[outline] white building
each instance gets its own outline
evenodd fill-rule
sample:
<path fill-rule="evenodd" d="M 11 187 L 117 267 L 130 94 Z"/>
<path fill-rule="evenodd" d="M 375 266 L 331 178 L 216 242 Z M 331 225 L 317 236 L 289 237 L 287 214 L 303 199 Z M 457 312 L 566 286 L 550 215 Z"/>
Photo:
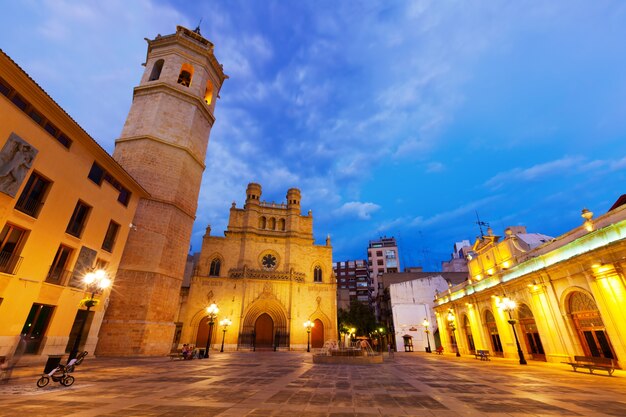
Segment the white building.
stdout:
<path fill-rule="evenodd" d="M 431 276 L 398 283 L 389 284 L 389 292 L 395 335 L 395 341 L 398 351 L 404 351 L 404 341 L 403 336 L 407 335 L 412 337 L 414 351 L 425 351 L 428 346 L 425 329 L 423 323 L 426 318 L 430 324 L 429 329 L 430 345 L 433 351 L 435 347 L 434 336 L 437 330 L 437 324 L 433 309 L 434 299 L 436 292 L 442 293 L 448 290 L 448 281 L 435 273 Z"/>

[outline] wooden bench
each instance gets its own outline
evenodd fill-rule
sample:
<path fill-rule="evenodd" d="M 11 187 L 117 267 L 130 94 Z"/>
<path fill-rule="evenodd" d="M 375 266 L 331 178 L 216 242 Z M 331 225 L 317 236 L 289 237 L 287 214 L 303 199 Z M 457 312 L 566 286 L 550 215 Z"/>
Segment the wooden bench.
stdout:
<path fill-rule="evenodd" d="M 607 371 L 610 376 L 614 372 L 615 368 L 613 360 L 608 358 L 594 357 L 582 356 L 574 356 L 574 362 L 561 362 L 572 366 L 575 372 L 579 368 L 584 368 L 588 369 L 591 374 L 595 370 L 600 370 Z"/>
<path fill-rule="evenodd" d="M 436 353 L 441 355 L 443 352 L 444 348 L 442 346 L 438 347 L 435 351 Z"/>
<path fill-rule="evenodd" d="M 489 358 L 490 354 L 488 350 L 476 350 L 474 354 L 475 354 L 475 358 L 483 361 L 487 361 L 491 360 Z"/>

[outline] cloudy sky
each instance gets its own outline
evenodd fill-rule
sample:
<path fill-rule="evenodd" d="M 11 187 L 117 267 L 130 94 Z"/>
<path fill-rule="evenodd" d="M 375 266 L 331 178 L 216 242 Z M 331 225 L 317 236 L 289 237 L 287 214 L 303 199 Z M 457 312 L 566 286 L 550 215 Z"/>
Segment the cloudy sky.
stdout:
<path fill-rule="evenodd" d="M 172 33 L 178 24 L 194 29 L 202 17 L 201 33 L 215 44 L 215 54 L 230 77 L 223 86 L 216 110 L 216 122 L 211 135 L 192 245 L 197 252 L 207 223 L 216 235 L 225 229 L 231 201 L 242 207 L 247 182 L 261 182 L 264 200 L 282 202 L 289 187 L 301 188 L 303 211 L 313 210 L 315 240 L 321 244 L 330 233 L 334 249 L 334 261 L 365 257 L 368 240 L 394 235 L 399 241 L 401 263 L 439 270 L 441 261 L 449 258 L 454 241 L 477 238 L 476 212 L 500 234 L 509 225 L 526 225 L 529 231 L 557 236 L 581 224 L 580 210 L 585 206 L 597 214 L 604 213 L 626 188 L 626 1 L 412 1 L 284 0 L 138 1 L 1 0 L 0 46 L 110 153 L 132 102 L 132 89 L 140 81 L 147 48 L 144 39 Z"/>

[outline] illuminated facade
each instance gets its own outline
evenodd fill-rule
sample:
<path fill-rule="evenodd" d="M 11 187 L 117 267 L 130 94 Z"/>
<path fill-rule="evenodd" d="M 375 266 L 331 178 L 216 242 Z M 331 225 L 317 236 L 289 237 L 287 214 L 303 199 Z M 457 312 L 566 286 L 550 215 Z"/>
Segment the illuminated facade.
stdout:
<path fill-rule="evenodd" d="M 533 249 L 523 242 L 514 228 L 508 228 L 504 239 L 490 234 L 476 240 L 469 264 L 469 280 L 438 295 L 435 308 L 442 343 L 448 352 L 454 352 L 457 347 L 462 356 L 480 349 L 489 350 L 492 355 L 517 358 L 518 354 L 511 320 L 515 327 L 521 348 L 527 359 L 555 362 L 567 361 L 576 355 L 612 358 L 623 368 L 626 363 L 626 284 L 624 270 L 626 263 L 626 206 L 622 205 L 595 219 L 587 209 L 583 210 L 584 224 L 555 239 L 534 238 L 530 240 L 541 245 Z M 514 301 L 516 305 L 511 318 L 500 306 L 505 297 Z"/>
<path fill-rule="evenodd" d="M 94 268 L 105 269 L 110 279 L 114 278 L 127 237 L 132 233 L 131 223 L 140 198 L 147 196 L 147 192 L 11 59 L 0 50 L 0 191 L 0 355 L 17 358 L 23 353 L 21 362 L 40 362 L 50 355 L 63 355 L 72 348 L 82 323 L 86 323 L 79 346 L 93 353 L 110 290 L 94 294 L 95 299 L 102 301 L 88 310 L 85 306 L 86 291 L 83 285 L 83 277 Z"/>
<path fill-rule="evenodd" d="M 332 267 L 332 248 L 328 238 L 325 245 L 314 245 L 312 213 L 301 215 L 299 190 L 294 188 L 287 190 L 287 203 L 271 203 L 261 201 L 261 185 L 252 183 L 247 186 L 245 208 L 231 207 L 228 227 L 223 236 L 211 236 L 209 226 L 204 237 L 201 252 L 179 315 L 182 326 L 181 343 L 189 343 L 201 347 L 206 346 L 209 330 L 206 307 L 214 302 L 219 309 L 211 339 L 211 344 L 219 344 L 223 335 L 225 349 L 306 349 L 308 336 L 303 324 L 308 321 L 314 323 L 310 336 L 311 347 L 319 348 L 328 340 L 337 340 L 336 282 Z M 231 320 L 226 332 L 217 324 L 223 319 Z"/>

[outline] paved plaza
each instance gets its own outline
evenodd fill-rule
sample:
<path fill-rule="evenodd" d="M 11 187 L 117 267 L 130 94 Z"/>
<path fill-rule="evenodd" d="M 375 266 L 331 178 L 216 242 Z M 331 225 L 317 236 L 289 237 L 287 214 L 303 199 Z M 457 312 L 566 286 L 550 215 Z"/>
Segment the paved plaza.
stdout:
<path fill-rule="evenodd" d="M 528 366 L 521 366 L 514 361 L 495 358 L 488 362 L 466 357 L 420 353 L 396 353 L 393 359 L 386 358 L 383 364 L 362 366 L 313 364 L 310 354 L 291 352 L 215 352 L 210 359 L 183 361 L 161 358 L 140 358 L 134 359 L 90 358 L 75 370 L 75 385 L 66 388 L 52 382 L 43 389 L 36 388 L 37 370 L 33 368 L 18 368 L 8 384 L 0 385 L 0 416 L 47 416 L 300 416 L 304 417 L 387 416 L 626 416 L 626 372 L 617 370 L 611 378 L 604 372 L 592 375 L 587 372 L 574 372 L 566 365 L 529 362 Z"/>

